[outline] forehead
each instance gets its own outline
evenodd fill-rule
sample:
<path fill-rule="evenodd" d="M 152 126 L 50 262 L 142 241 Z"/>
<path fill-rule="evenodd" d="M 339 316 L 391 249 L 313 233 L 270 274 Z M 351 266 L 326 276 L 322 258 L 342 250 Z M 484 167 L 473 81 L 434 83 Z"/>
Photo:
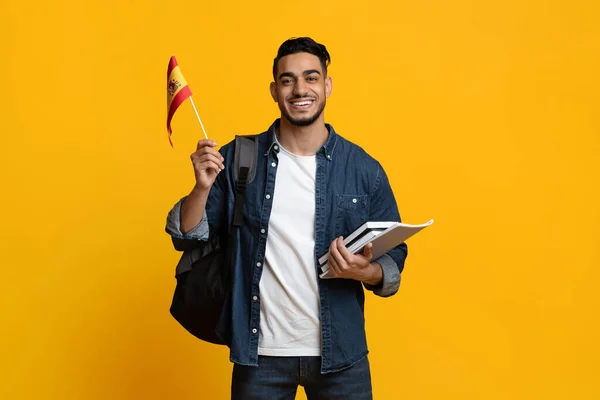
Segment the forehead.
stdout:
<path fill-rule="evenodd" d="M 322 67 L 319 58 L 311 53 L 297 53 L 288 55 L 281 58 L 278 62 L 277 71 L 277 75 L 286 72 L 290 72 L 296 75 L 301 75 L 304 71 L 311 70 L 316 70 L 323 74 Z"/>

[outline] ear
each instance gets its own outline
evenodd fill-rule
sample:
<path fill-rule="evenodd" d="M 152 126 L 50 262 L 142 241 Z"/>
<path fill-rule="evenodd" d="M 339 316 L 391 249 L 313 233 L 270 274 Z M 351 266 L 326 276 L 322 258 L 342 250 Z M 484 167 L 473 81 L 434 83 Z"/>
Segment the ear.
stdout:
<path fill-rule="evenodd" d="M 331 94 L 332 90 L 333 83 L 332 82 L 332 78 L 329 76 L 327 76 L 325 80 L 325 90 L 326 98 L 329 98 Z"/>
<path fill-rule="evenodd" d="M 275 82 L 271 82 L 270 85 L 270 92 L 273 99 L 276 103 L 278 101 L 277 98 L 277 93 L 276 88 L 277 90 L 276 84 Z"/>

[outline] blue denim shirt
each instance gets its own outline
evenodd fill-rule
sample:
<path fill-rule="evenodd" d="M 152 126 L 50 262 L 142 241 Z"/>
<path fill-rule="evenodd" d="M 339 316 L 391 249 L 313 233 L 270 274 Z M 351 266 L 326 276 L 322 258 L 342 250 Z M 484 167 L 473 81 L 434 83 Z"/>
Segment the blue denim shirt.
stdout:
<path fill-rule="evenodd" d="M 229 344 L 231 362 L 252 366 L 258 366 L 258 352 L 260 309 L 259 283 L 263 267 L 278 164 L 279 148 L 275 139 L 275 133 L 280 123 L 277 119 L 268 130 L 258 136 L 258 159 L 255 178 L 247 185 L 244 209 L 244 224 L 237 233 L 237 247 L 234 252 L 232 267 L 232 292 L 226 313 L 217 332 Z M 380 164 L 359 147 L 340 136 L 327 124 L 330 136 L 316 154 L 315 221 L 315 265 L 318 269 L 317 259 L 327 252 L 332 241 L 339 236 L 346 236 L 366 221 L 401 221 L 397 205 L 386 175 Z M 363 359 L 368 353 L 365 332 L 363 283 L 347 279 L 318 279 L 319 289 L 322 354 L 321 359 L 321 372 L 326 373 L 342 370 Z M 225 160 L 225 170 L 219 174 L 210 192 L 203 219 L 195 228 L 185 234 L 180 230 L 180 210 L 184 197 L 175 205 L 168 215 L 166 230 L 173 237 L 206 241 L 214 235 L 226 236 L 233 220 L 234 194 L 233 158 L 234 147 L 232 142 L 219 149 Z M 407 252 L 406 244 L 402 244 L 376 260 L 383 268 L 383 282 L 376 287 L 364 286 L 383 298 L 397 293 Z"/>

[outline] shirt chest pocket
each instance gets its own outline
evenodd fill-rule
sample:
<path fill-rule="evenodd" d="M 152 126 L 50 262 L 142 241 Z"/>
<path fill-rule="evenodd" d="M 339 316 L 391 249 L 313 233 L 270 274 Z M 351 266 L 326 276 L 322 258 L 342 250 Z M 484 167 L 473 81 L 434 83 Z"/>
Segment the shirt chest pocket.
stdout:
<path fill-rule="evenodd" d="M 336 236 L 347 236 L 358 227 L 367 221 L 368 217 L 368 195 L 338 194 L 336 197 L 337 204 L 336 209 Z"/>

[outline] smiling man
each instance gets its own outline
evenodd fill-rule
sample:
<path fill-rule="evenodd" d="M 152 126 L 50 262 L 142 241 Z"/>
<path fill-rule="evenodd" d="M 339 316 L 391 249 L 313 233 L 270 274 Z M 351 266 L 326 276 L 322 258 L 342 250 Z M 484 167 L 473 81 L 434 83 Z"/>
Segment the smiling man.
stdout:
<path fill-rule="evenodd" d="M 294 126 L 310 126 L 318 120 L 322 119 L 327 97 L 331 94 L 332 84 L 332 79 L 324 74 L 327 69 L 327 63 L 323 64 L 317 56 L 310 53 L 301 52 L 282 57 L 274 67 L 274 81 L 270 86 L 272 96 L 278 103 L 283 119 L 288 123 Z M 326 126 L 322 124 L 322 129 Z"/>
<path fill-rule="evenodd" d="M 407 252 L 405 243 L 373 261 L 369 246 L 363 254 L 352 255 L 343 245 L 343 238 L 366 221 L 400 221 L 396 203 L 386 175 L 380 164 L 359 147 L 340 136 L 324 119 L 325 102 L 332 92 L 332 79 L 327 73 L 330 57 L 326 47 L 307 37 L 288 39 L 281 45 L 273 64 L 273 81 L 270 85 L 271 96 L 278 104 L 281 115 L 267 131 L 257 136 L 259 152 L 255 179 L 247 185 L 244 222 L 239 235 L 239 248 L 232 260 L 233 285 L 230 305 L 217 332 L 230 346 L 230 359 L 234 364 L 232 380 L 232 399 L 294 399 L 298 386 L 303 386 L 308 399 L 372 399 L 372 392 L 364 319 L 364 288 L 386 298 L 397 292 Z M 233 144 L 227 144 L 217 152 L 213 141 L 201 140 L 191 157 L 195 173 L 196 183 L 190 194 L 177 203 L 168 215 L 167 232 L 180 239 L 205 241 L 228 230 L 226 224 L 233 216 Z M 317 258 L 329 252 L 329 264 L 335 279 L 320 279 Z"/>

